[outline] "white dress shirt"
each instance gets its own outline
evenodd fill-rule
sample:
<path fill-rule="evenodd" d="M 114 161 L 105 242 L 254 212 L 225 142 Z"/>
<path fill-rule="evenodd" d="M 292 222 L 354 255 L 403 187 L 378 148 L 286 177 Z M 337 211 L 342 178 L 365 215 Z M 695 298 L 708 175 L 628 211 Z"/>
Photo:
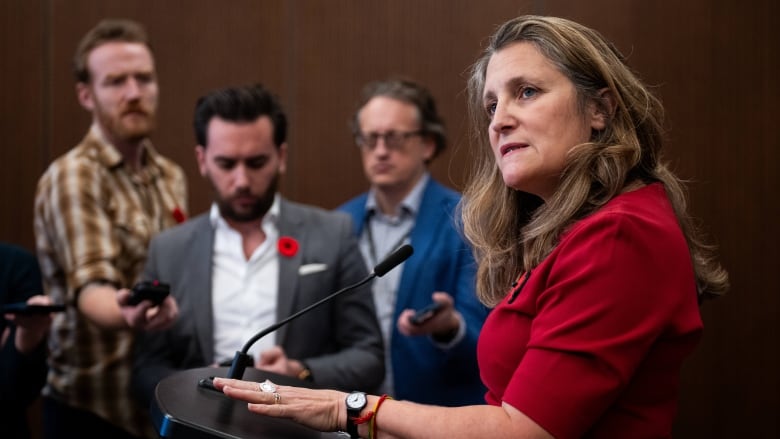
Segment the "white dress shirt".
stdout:
<path fill-rule="evenodd" d="M 212 260 L 212 304 L 214 316 L 214 342 L 215 362 L 221 363 L 232 359 L 236 351 L 240 350 L 247 341 L 258 332 L 276 322 L 277 295 L 279 272 L 279 258 L 277 248 L 278 237 L 279 198 L 277 194 L 271 208 L 262 220 L 262 228 L 266 237 L 264 241 L 247 260 L 244 255 L 242 237 L 236 230 L 232 229 L 222 217 L 216 204 L 211 205 L 210 219 L 215 230 L 214 245 Z M 275 334 L 270 334 L 255 343 L 248 353 L 257 359 L 259 353 L 275 345 Z"/>

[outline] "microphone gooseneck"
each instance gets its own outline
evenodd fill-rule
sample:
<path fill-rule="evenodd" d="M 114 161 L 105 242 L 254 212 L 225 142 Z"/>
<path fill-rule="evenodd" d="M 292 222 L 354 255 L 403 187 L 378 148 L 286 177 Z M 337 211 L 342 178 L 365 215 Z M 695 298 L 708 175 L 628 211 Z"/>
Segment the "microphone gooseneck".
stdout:
<path fill-rule="evenodd" d="M 413 247 L 409 243 L 398 248 L 375 266 L 373 272 L 377 277 L 381 277 L 409 258 L 413 253 Z"/>
<path fill-rule="evenodd" d="M 413 254 L 413 247 L 407 244 L 400 247 L 375 266 L 372 273 L 362 280 L 357 283 L 348 286 L 341 289 L 274 324 L 262 330 L 247 341 L 240 351 L 237 351 L 229 369 L 227 378 L 236 379 L 241 379 L 246 368 L 253 364 L 253 358 L 247 353 L 253 344 L 263 337 L 302 315 L 323 304 L 330 301 L 343 293 L 357 288 L 367 283 L 377 277 L 381 277 L 399 265 L 407 259 Z"/>

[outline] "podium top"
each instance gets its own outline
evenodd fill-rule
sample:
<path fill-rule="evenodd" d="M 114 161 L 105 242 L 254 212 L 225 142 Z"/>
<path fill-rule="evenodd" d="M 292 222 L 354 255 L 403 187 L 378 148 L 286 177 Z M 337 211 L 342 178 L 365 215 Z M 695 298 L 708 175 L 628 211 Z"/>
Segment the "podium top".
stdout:
<path fill-rule="evenodd" d="M 346 437 L 340 433 L 320 433 L 289 420 L 270 417 L 249 412 L 246 402 L 233 400 L 216 391 L 199 387 L 198 383 L 201 379 L 213 376 L 227 376 L 227 368 L 218 368 L 208 367 L 178 372 L 162 380 L 155 389 L 155 397 L 151 404 L 152 421 L 161 438 L 239 438 L 286 439 L 290 438 L 313 439 L 333 439 Z M 311 384 L 289 377 L 255 369 L 246 369 L 244 376 L 245 380 L 261 382 L 268 379 L 277 384 L 305 387 L 311 387 Z"/>

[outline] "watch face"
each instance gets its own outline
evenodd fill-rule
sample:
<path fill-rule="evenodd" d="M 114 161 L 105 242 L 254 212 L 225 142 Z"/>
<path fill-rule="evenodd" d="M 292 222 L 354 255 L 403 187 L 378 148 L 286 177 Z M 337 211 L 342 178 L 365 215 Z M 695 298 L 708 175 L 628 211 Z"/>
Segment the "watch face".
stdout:
<path fill-rule="evenodd" d="M 365 393 L 360 392 L 356 392 L 348 395 L 346 401 L 347 405 L 351 408 L 356 408 L 361 409 L 365 406 L 367 402 Z"/>

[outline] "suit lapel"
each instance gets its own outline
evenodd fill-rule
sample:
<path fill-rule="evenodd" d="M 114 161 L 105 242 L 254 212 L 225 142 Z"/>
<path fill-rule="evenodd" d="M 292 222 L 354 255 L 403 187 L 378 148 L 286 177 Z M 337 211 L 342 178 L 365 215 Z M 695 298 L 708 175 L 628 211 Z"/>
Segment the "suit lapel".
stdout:
<path fill-rule="evenodd" d="M 307 242 L 307 235 L 300 214 L 294 206 L 282 198 L 280 202 L 279 231 L 281 236 L 288 236 L 299 242 L 299 251 L 291 257 L 279 255 L 279 273 L 276 317 L 278 322 L 292 314 L 299 277 L 298 273 Z M 276 332 L 276 344 L 283 345 L 287 330 L 285 325 Z"/>
<path fill-rule="evenodd" d="M 396 311 L 407 307 L 410 301 L 409 293 L 416 290 L 415 286 L 418 282 L 421 270 L 425 269 L 426 265 L 424 261 L 428 259 L 432 246 L 441 230 L 442 218 L 446 211 L 441 194 L 432 178 L 426 187 L 410 239 L 414 252 L 409 261 L 404 264 L 403 270 L 396 300 Z"/>
<path fill-rule="evenodd" d="M 208 215 L 205 215 L 198 219 L 199 223 L 193 229 L 189 240 L 190 244 L 185 263 L 181 265 L 186 269 L 186 285 L 185 294 L 191 295 L 194 319 L 199 323 L 195 325 L 197 333 L 197 340 L 201 347 L 206 361 L 213 361 L 214 357 L 213 319 L 212 296 L 211 292 L 212 284 L 212 264 L 214 237 L 214 230 L 210 223 Z"/>

